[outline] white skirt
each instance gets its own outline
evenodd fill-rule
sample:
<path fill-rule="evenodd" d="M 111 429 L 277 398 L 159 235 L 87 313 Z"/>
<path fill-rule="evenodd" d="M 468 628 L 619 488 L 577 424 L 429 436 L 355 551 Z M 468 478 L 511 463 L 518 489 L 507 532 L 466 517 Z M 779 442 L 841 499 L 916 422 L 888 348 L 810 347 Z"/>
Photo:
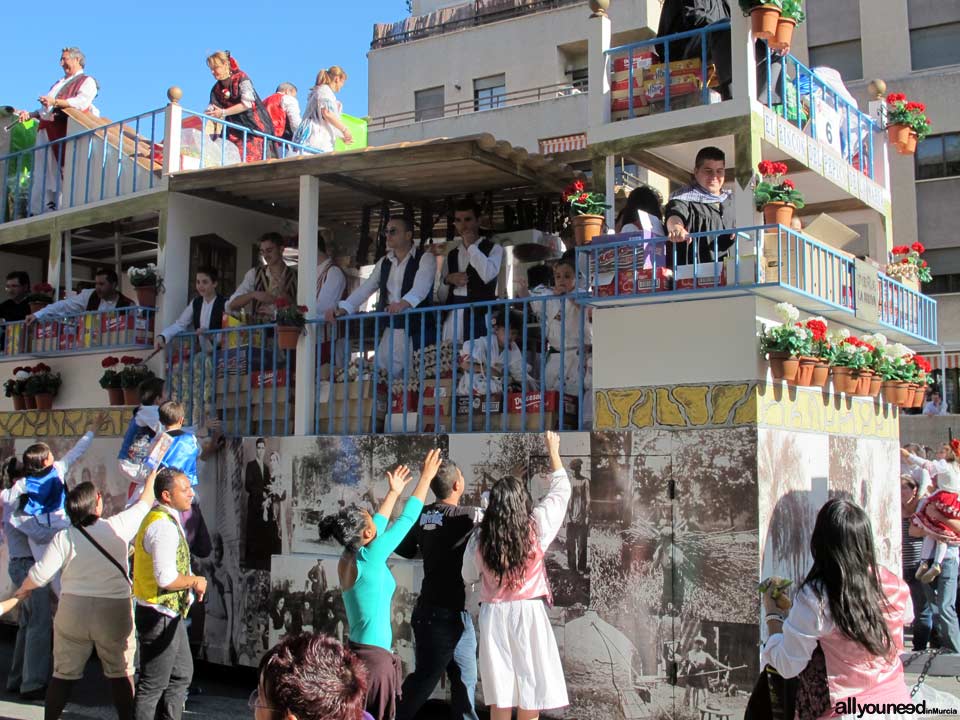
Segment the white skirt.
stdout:
<path fill-rule="evenodd" d="M 484 699 L 487 704 L 503 708 L 516 707 L 527 710 L 539 710 L 563 707 L 569 704 L 563 671 L 554 633 L 543 601 L 538 599 L 483 604 L 479 615 L 479 667 Z"/>

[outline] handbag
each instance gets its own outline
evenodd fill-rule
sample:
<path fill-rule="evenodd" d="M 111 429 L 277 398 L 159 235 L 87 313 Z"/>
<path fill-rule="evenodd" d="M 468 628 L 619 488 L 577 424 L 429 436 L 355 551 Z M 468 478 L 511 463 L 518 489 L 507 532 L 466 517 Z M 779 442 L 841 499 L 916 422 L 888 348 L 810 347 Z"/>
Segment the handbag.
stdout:
<path fill-rule="evenodd" d="M 79 525 L 75 525 L 76 529 L 107 559 L 118 569 L 128 584 L 132 587 L 132 582 L 130 579 L 127 569 L 123 567 L 115 557 L 110 554 L 87 532 L 85 528 Z"/>

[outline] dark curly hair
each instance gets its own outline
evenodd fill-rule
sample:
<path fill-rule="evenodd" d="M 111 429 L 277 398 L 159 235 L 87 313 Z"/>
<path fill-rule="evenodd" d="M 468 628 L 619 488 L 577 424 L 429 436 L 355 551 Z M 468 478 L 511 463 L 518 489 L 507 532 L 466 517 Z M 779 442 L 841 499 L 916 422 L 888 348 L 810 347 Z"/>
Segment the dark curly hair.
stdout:
<path fill-rule="evenodd" d="M 366 517 L 363 510 L 355 505 L 351 505 L 337 513 L 323 517 L 318 524 L 318 532 L 321 540 L 334 539 L 350 552 L 357 552 L 362 545 L 362 533 L 366 526 Z"/>
<path fill-rule="evenodd" d="M 524 481 L 513 477 L 505 477 L 498 481 L 490 490 L 488 507 L 480 527 L 479 543 L 482 558 L 486 566 L 497 575 L 501 585 L 505 582 L 509 588 L 519 587 L 523 582 L 527 561 L 532 553 L 535 540 L 535 524 L 532 517 L 533 503 Z"/>
<path fill-rule="evenodd" d="M 361 720 L 365 705 L 367 685 L 367 673 L 364 664 L 337 640 L 322 634 L 303 633 L 296 635 L 288 635 L 264 655 L 258 667 L 265 701 L 282 716 L 289 713 L 301 720 Z"/>

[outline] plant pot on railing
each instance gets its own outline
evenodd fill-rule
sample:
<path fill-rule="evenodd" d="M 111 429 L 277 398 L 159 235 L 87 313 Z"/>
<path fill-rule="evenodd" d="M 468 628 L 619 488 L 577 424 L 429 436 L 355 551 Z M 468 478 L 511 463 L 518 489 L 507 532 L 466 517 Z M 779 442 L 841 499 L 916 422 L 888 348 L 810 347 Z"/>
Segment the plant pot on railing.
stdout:
<path fill-rule="evenodd" d="M 907 394 L 908 386 L 906 382 L 891 380 L 887 380 L 882 382 L 882 389 L 884 400 L 890 404 L 900 406 L 905 402 Z"/>
<path fill-rule="evenodd" d="M 801 356 L 799 359 L 799 367 L 795 382 L 797 386 L 804 387 L 809 387 L 813 385 L 813 377 L 816 367 L 817 359 L 809 356 Z"/>
<path fill-rule="evenodd" d="M 777 22 L 775 36 L 769 40 L 770 46 L 775 49 L 785 49 L 791 46 L 795 28 L 797 24 L 796 20 L 782 16 L 780 16 Z"/>
<path fill-rule="evenodd" d="M 31 315 L 36 313 L 51 303 L 47 302 L 39 301 L 32 301 L 28 303 L 29 308 Z"/>
<path fill-rule="evenodd" d="M 301 328 L 294 326 L 281 326 L 277 326 L 277 341 L 279 349 L 289 351 L 296 350 L 299 338 L 301 334 Z"/>
<path fill-rule="evenodd" d="M 107 389 L 109 402 L 110 406 L 121 406 L 125 404 L 124 390 L 120 387 L 112 387 Z M 139 396 L 137 399 L 137 405 L 139 402 Z"/>
<path fill-rule="evenodd" d="M 869 396 L 875 398 L 879 396 L 883 382 L 882 377 L 875 373 L 870 382 L 870 389 Z"/>
<path fill-rule="evenodd" d="M 912 406 L 914 408 L 922 408 L 923 406 L 927 390 L 927 386 L 925 382 L 921 382 L 916 389 Z"/>
<path fill-rule="evenodd" d="M 795 209 L 793 204 L 781 202 L 772 202 L 763 206 L 764 224 L 778 224 L 790 228 Z"/>
<path fill-rule="evenodd" d="M 53 406 L 54 395 L 50 393 L 39 393 L 34 396 L 37 410 L 50 410 Z"/>
<path fill-rule="evenodd" d="M 908 141 L 913 130 L 907 125 L 897 124 L 887 126 L 888 142 L 897 147 L 899 151 L 900 146 L 905 145 Z"/>
<path fill-rule="evenodd" d="M 858 378 L 855 374 L 855 370 L 851 368 L 842 366 L 835 366 L 831 368 L 834 393 L 844 393 L 848 395 L 853 395 L 856 391 L 858 383 Z"/>
<path fill-rule="evenodd" d="M 800 366 L 800 359 L 785 352 L 769 352 L 768 356 L 771 373 L 773 379 L 778 380 L 782 379 L 791 382 L 795 382 Z"/>
<path fill-rule="evenodd" d="M 899 404 L 902 409 L 912 408 L 917 388 L 916 384 L 907 382 L 906 385 L 906 392 L 903 401 Z"/>
<path fill-rule="evenodd" d="M 156 307 L 157 290 L 157 286 L 153 285 L 149 285 L 147 286 L 138 286 L 134 288 L 136 293 L 139 306 L 146 307 Z"/>
<path fill-rule="evenodd" d="M 780 8 L 776 5 L 760 5 L 752 9 L 750 13 L 753 35 L 759 39 L 769 39 L 775 36 L 777 32 L 777 26 L 781 15 Z"/>
<path fill-rule="evenodd" d="M 874 373 L 870 370 L 863 369 L 856 374 L 857 384 L 853 395 L 860 397 L 865 397 L 869 396 L 871 383 Z"/>
<path fill-rule="evenodd" d="M 24 405 L 24 409 L 29 410 L 33 410 L 37 409 L 36 399 L 35 395 L 29 394 L 23 394 Z"/>
<path fill-rule="evenodd" d="M 575 245 L 580 246 L 591 244 L 596 237 L 602 233 L 602 229 L 605 218 L 603 215 L 574 215 L 571 220 L 574 231 Z"/>
<path fill-rule="evenodd" d="M 811 386 L 822 388 L 826 386 L 829 379 L 829 374 L 830 368 L 829 363 L 818 359 L 816 362 L 811 381 Z"/>
<path fill-rule="evenodd" d="M 139 387 L 125 387 L 121 389 L 122 395 L 123 405 L 132 406 L 139 405 Z"/>
<path fill-rule="evenodd" d="M 22 411 L 26 409 L 25 396 L 17 394 L 11 396 L 14 408 L 14 411 Z"/>
<path fill-rule="evenodd" d="M 919 139 L 918 134 L 915 132 L 911 131 L 908 136 L 905 142 L 897 146 L 898 153 L 902 155 L 913 155 L 916 151 Z"/>

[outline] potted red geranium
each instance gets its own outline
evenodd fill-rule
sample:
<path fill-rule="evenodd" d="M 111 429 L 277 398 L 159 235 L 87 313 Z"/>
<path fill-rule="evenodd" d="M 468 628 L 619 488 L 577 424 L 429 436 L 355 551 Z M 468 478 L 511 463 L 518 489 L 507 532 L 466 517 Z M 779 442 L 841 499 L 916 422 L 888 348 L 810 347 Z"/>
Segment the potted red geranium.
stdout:
<path fill-rule="evenodd" d="M 298 306 L 293 304 L 285 298 L 281 297 L 275 301 L 278 346 L 282 350 L 295 350 L 300 336 L 306 323 L 307 306 Z"/>
<path fill-rule="evenodd" d="M 802 194 L 796 190 L 795 185 L 792 181 L 784 176 L 788 169 L 786 164 L 781 162 L 761 161 L 758 165 L 758 170 L 762 177 L 761 181 L 757 184 L 754 190 L 755 207 L 763 212 L 765 224 L 776 224 L 790 227 L 793 216 L 794 210 L 804 208 L 804 202 Z"/>
<path fill-rule="evenodd" d="M 890 93 L 887 98 L 887 128 L 889 142 L 895 146 L 900 154 L 914 154 L 919 141 L 924 139 L 929 133 L 931 124 L 925 113 L 926 109 L 924 103 L 909 101 L 903 93 Z"/>
<path fill-rule="evenodd" d="M 5 396 L 11 398 L 14 406 L 14 411 L 21 411 L 27 409 L 26 398 L 24 391 L 26 380 L 31 376 L 31 368 L 27 367 L 14 367 L 12 377 L 4 382 L 4 388 Z"/>
<path fill-rule="evenodd" d="M 575 244 L 579 246 L 589 244 L 602 232 L 602 228 L 605 218 L 604 211 L 610 207 L 606 202 L 604 193 L 587 191 L 583 180 L 578 179 L 572 183 L 563 191 L 562 198 L 563 202 L 568 205 L 572 224 L 574 230 Z"/>
<path fill-rule="evenodd" d="M 113 356 L 108 356 L 101 361 L 101 365 L 104 369 L 104 373 L 101 377 L 99 381 L 100 386 L 108 391 L 109 403 L 112 406 L 119 406 L 124 405 L 124 395 L 121 380 L 121 376 L 119 371 L 114 369 L 120 364 L 120 358 Z"/>
<path fill-rule="evenodd" d="M 31 290 L 26 299 L 30 309 L 31 314 L 35 313 L 53 302 L 54 288 L 48 283 L 36 283 L 32 286 Z"/>
<path fill-rule="evenodd" d="M 119 359 L 123 367 L 119 373 L 124 405 L 139 405 L 139 386 L 145 380 L 153 376 L 152 371 L 143 363 L 142 359 L 134 356 L 124 356 Z"/>
<path fill-rule="evenodd" d="M 53 372 L 51 367 L 43 363 L 39 363 L 31 368 L 31 374 L 24 384 L 24 394 L 34 398 L 36 410 L 47 410 L 52 409 L 53 401 L 62 383 L 61 374 Z"/>

